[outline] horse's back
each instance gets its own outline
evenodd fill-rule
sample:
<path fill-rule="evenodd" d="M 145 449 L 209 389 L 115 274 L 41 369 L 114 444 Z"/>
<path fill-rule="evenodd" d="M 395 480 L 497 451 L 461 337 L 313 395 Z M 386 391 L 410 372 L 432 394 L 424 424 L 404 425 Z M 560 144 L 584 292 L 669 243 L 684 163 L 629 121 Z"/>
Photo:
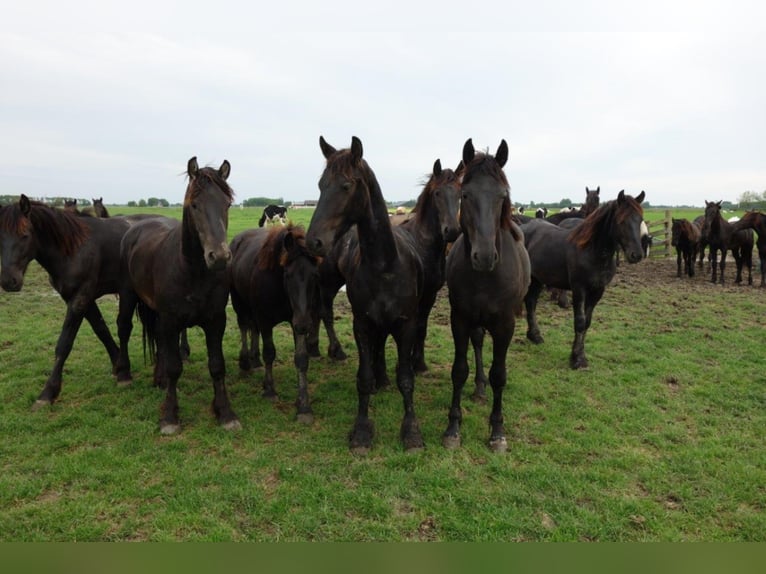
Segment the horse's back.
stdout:
<path fill-rule="evenodd" d="M 525 239 L 525 245 L 529 256 L 532 276 L 544 284 L 549 286 L 561 288 L 568 288 L 567 255 L 571 246 L 567 240 L 570 230 L 566 229 L 543 220 L 533 220 L 521 226 Z"/>

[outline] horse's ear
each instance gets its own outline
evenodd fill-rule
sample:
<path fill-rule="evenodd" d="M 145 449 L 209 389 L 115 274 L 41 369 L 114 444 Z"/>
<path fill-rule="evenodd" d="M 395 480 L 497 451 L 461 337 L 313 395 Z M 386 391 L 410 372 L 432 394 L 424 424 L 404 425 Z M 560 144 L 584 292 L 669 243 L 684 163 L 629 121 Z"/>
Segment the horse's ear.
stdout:
<path fill-rule="evenodd" d="M 600 186 L 598 186 L 595 191 L 598 196 L 600 193 Z"/>
<path fill-rule="evenodd" d="M 21 194 L 19 201 L 19 205 L 21 212 L 24 216 L 28 216 L 31 210 L 31 203 L 29 199 L 25 194 Z"/>
<path fill-rule="evenodd" d="M 463 163 L 467 166 L 473 159 L 475 155 L 475 149 L 472 142 L 471 137 L 464 143 L 463 154 Z"/>
<path fill-rule="evenodd" d="M 717 207 L 719 207 L 719 209 L 722 205 L 722 200 L 721 200 L 717 202 L 716 203 Z"/>
<path fill-rule="evenodd" d="M 199 167 L 197 161 L 197 157 L 195 156 L 188 161 L 187 168 L 187 173 L 189 177 L 195 177 L 199 171 Z"/>
<path fill-rule="evenodd" d="M 618 195 L 617 199 L 618 203 L 621 203 L 625 201 L 625 196 L 624 189 L 618 193 Z"/>
<path fill-rule="evenodd" d="M 460 177 L 462 176 L 465 170 L 465 163 L 461 160 L 455 170 L 455 174 Z"/>
<path fill-rule="evenodd" d="M 440 159 L 437 159 L 434 164 L 433 167 L 433 175 L 438 177 L 441 174 L 442 170 Z"/>
<path fill-rule="evenodd" d="M 225 181 L 228 179 L 231 170 L 231 166 L 228 160 L 224 160 L 220 167 L 218 171 L 221 178 Z"/>
<path fill-rule="evenodd" d="M 320 134 L 320 147 L 324 157 L 327 159 L 337 151 L 334 147 L 327 143 L 325 139 Z"/>
<path fill-rule="evenodd" d="M 639 204 L 642 203 L 645 197 L 645 192 L 643 189 L 642 191 L 639 195 L 635 197 L 635 199 Z"/>
<path fill-rule="evenodd" d="M 503 139 L 500 144 L 496 153 L 495 159 L 499 166 L 502 167 L 507 163 L 509 151 L 508 150 L 508 146 L 505 140 Z"/>
<path fill-rule="evenodd" d="M 363 153 L 363 148 L 361 140 L 355 136 L 352 136 L 351 150 L 352 158 L 354 163 L 358 163 L 362 159 Z"/>

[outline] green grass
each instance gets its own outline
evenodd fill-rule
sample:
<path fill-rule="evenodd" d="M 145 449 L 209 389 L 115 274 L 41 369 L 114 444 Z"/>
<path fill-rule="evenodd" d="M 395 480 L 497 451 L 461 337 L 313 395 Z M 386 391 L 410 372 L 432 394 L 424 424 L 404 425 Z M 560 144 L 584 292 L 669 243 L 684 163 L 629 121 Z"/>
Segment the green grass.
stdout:
<path fill-rule="evenodd" d="M 182 540 L 281 541 L 291 540 L 596 541 L 766 540 L 766 452 L 763 447 L 766 407 L 763 342 L 766 292 L 756 288 L 712 285 L 702 275 L 691 281 L 675 278 L 675 258 L 623 265 L 596 311 L 586 345 L 591 368 L 572 372 L 567 365 L 572 335 L 571 312 L 542 301 L 538 319 L 547 342 L 537 347 L 525 341 L 522 318 L 508 356 L 509 374 L 504 406 L 509 452 L 493 455 L 487 447 L 489 407 L 464 399 L 463 448 L 448 452 L 439 445 L 450 399 L 452 350 L 446 297 L 441 297 L 433 314 L 426 350 L 430 371 L 417 379 L 415 403 L 427 448 L 422 454 L 406 455 L 397 440 L 403 402 L 395 389 L 374 396 L 371 408 L 377 435 L 369 456 L 352 457 L 345 441 L 356 410 L 354 347 L 347 301 L 340 293 L 336 305 L 338 331 L 350 358 L 344 363 L 313 359 L 309 373 L 316 422 L 306 427 L 294 421 L 296 389 L 289 330 L 285 324 L 277 330 L 276 378 L 280 399 L 273 404 L 260 397 L 260 371 L 246 377 L 237 373 L 238 333 L 231 308 L 225 341 L 229 394 L 244 428 L 232 434 L 218 428 L 209 408 L 212 392 L 200 330 L 190 330 L 192 356 L 178 384 L 182 433 L 169 438 L 158 435 L 160 391 L 151 386 L 151 366 L 144 364 L 137 328 L 131 348 L 135 384 L 124 389 L 115 385 L 104 350 L 86 324 L 81 330 L 66 366 L 61 397 L 50 409 L 30 411 L 50 369 L 65 307 L 37 263 L 30 266 L 22 293 L 0 293 L 0 541 L 103 540 L 175 541 Z M 261 211 L 233 209 L 230 218 L 230 235 L 256 224 Z M 98 301 L 109 325 L 114 325 L 118 303 L 112 295 Z M 307 224 L 311 210 L 292 210 L 296 222 Z M 394 350 L 389 347 L 390 371 L 393 377 Z"/>

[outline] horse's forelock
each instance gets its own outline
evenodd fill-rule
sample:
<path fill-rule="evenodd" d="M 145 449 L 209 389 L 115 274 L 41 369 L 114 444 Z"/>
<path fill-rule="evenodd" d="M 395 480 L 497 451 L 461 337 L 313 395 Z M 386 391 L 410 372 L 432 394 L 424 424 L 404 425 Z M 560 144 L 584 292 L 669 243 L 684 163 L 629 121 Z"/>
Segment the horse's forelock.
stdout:
<path fill-rule="evenodd" d="M 492 155 L 482 152 L 477 152 L 465 168 L 463 176 L 463 184 L 469 183 L 472 178 L 478 175 L 488 175 L 500 181 L 507 187 L 508 181 L 502 168 Z"/>
<path fill-rule="evenodd" d="M 217 169 L 210 167 L 204 167 L 193 176 L 187 172 L 189 179 L 186 196 L 186 202 L 197 195 L 203 188 L 205 183 L 211 183 L 220 190 L 228 199 L 230 203 L 233 202 L 234 196 L 233 190 L 226 181 L 219 173 Z"/>

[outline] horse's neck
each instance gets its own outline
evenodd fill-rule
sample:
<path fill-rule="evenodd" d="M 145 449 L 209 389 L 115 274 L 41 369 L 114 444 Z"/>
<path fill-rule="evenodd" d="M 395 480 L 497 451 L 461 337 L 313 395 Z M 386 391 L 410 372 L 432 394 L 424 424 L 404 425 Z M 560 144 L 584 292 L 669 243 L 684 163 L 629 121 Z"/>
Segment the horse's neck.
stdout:
<path fill-rule="evenodd" d="M 392 227 L 389 218 L 386 205 L 376 179 L 372 178 L 368 183 L 369 199 L 365 215 L 357 223 L 358 238 L 362 260 L 374 265 L 380 265 L 387 268 L 397 257 L 397 251 Z"/>
<path fill-rule="evenodd" d="M 182 223 L 179 229 L 174 230 L 174 232 L 180 232 L 181 236 L 180 244 L 182 254 L 189 264 L 193 266 L 198 264 L 204 266 L 204 257 L 203 248 L 199 239 L 199 235 L 193 223 L 192 217 L 188 212 L 185 206 L 182 219 Z"/>
<path fill-rule="evenodd" d="M 433 251 L 443 252 L 446 243 L 441 233 L 439 215 L 437 211 L 431 203 L 427 203 L 422 206 L 422 211 L 416 212 L 415 217 L 408 223 L 406 228 L 415 239 L 417 246 L 423 253 Z"/>

